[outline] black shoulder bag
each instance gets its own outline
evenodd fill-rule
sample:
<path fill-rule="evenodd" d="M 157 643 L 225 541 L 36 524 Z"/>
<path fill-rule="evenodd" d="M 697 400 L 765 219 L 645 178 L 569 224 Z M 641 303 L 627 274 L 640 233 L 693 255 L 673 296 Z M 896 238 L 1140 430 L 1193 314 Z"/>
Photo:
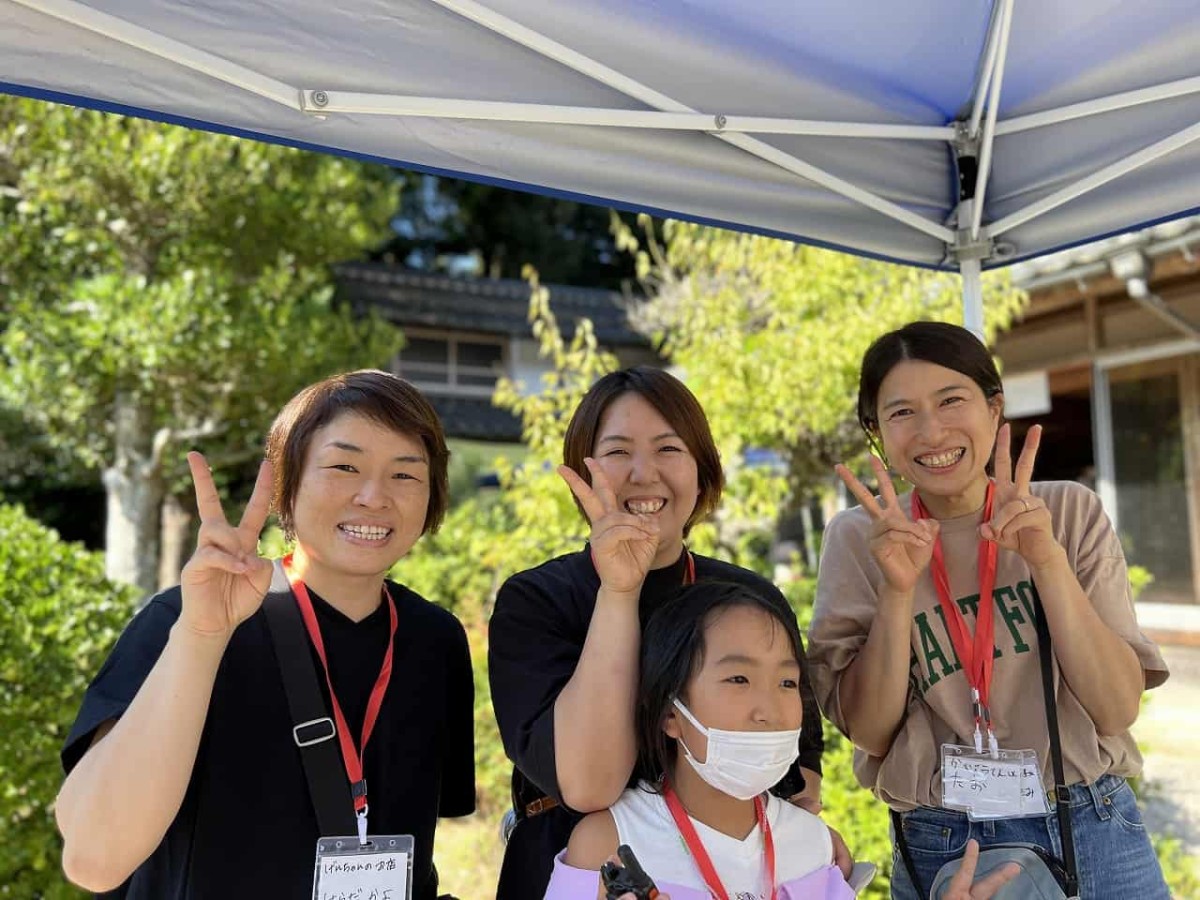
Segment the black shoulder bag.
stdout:
<path fill-rule="evenodd" d="M 1038 854 L 1068 898 L 1077 898 L 1079 893 L 1078 878 L 1070 810 L 1070 794 L 1065 782 L 1061 744 L 1053 682 L 1053 658 L 1051 638 L 1042 603 L 1036 587 L 1032 584 L 1036 631 L 1038 639 L 1044 703 L 1046 714 L 1055 787 L 1055 806 L 1064 858 L 1061 862 L 1042 850 Z M 890 813 L 896 843 L 910 880 L 922 897 L 926 897 L 917 875 L 916 869 L 903 831 L 901 815 L 893 809 Z M 994 845 L 984 849 L 998 849 L 1001 845 Z"/>
<path fill-rule="evenodd" d="M 271 586 L 264 600 L 263 605 L 293 724 L 292 738 L 299 749 L 311 799 L 322 836 L 354 835 L 357 829 L 350 790 L 336 737 L 336 726 L 329 713 L 321 691 L 308 637 L 300 611 L 281 563 L 276 560 Z"/>

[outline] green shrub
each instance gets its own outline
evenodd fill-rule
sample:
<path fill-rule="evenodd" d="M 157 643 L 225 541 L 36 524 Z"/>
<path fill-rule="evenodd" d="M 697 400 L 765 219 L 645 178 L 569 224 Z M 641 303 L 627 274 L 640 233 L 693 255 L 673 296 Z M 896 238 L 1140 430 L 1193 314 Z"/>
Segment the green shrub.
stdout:
<path fill-rule="evenodd" d="M 61 540 L 58 535 L 26 516 L 19 507 L 0 505 L 0 736 L 0 897 L 53 899 L 82 897 L 60 874 L 61 843 L 53 820 L 52 804 L 63 778 L 57 756 L 80 703 L 84 691 L 135 606 L 135 592 L 106 582 L 102 556 Z"/>

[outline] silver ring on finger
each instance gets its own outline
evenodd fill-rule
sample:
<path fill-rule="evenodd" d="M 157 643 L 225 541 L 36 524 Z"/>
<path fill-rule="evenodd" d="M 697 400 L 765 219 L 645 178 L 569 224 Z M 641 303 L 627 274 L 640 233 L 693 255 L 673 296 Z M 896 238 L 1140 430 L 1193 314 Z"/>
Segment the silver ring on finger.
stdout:
<path fill-rule="evenodd" d="M 1022 497 L 1018 499 L 1020 499 L 1023 505 L 1024 511 L 1028 512 L 1031 508 L 1028 501 L 1028 498 Z"/>

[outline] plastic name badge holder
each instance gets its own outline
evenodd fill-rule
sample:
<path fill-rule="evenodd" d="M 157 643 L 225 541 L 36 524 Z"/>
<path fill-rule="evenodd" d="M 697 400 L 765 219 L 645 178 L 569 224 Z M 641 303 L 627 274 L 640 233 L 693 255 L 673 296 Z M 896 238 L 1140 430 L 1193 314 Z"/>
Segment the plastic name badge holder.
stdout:
<path fill-rule="evenodd" d="M 374 835 L 362 843 L 357 836 L 323 837 L 317 843 L 312 900 L 412 900 L 412 860 L 414 841 L 411 835 Z"/>

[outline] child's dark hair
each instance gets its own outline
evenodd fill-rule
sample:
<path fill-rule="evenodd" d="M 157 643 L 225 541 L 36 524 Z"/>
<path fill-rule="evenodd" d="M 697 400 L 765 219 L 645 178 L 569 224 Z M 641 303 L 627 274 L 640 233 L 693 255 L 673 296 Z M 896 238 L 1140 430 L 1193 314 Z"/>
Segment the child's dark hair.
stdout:
<path fill-rule="evenodd" d="M 794 613 L 780 597 L 765 596 L 742 584 L 709 580 L 682 587 L 651 616 L 642 636 L 639 690 L 634 719 L 639 755 L 633 782 L 646 781 L 656 785 L 673 768 L 677 752 L 676 742 L 664 733 L 663 726 L 676 698 L 680 697 L 692 675 L 703 665 L 706 629 L 725 611 L 740 607 L 760 610 L 771 616 L 787 637 L 797 661 L 801 658 L 802 641 Z"/>

